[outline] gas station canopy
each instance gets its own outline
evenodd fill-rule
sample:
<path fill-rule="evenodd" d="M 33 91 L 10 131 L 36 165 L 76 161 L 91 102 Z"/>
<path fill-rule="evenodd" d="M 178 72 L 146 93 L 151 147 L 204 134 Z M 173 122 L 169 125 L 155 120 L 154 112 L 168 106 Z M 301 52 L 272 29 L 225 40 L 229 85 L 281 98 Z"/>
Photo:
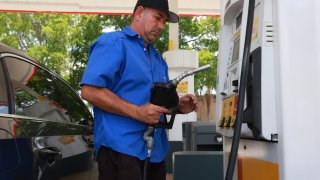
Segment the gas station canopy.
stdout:
<path fill-rule="evenodd" d="M 94 14 L 110 14 L 114 15 L 121 14 L 131 14 L 133 10 L 136 0 L 74 0 L 70 1 L 60 0 L 0 0 L 0 12 L 46 12 L 69 13 Z M 171 1 L 177 1 L 178 7 L 177 13 L 181 16 L 218 16 L 220 13 L 220 0 L 169 0 L 169 6 L 171 3 Z"/>

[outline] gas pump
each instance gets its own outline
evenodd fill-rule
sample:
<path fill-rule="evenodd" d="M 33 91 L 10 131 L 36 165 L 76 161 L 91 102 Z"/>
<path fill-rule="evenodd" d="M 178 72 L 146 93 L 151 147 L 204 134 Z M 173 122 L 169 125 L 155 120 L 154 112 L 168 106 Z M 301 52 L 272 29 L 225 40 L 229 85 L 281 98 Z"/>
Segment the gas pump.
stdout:
<path fill-rule="evenodd" d="M 276 145 L 278 138 L 276 111 L 276 106 L 274 50 L 273 0 L 221 0 L 221 23 L 218 73 L 217 96 L 217 118 L 218 124 L 217 129 L 224 137 L 224 163 L 226 179 L 232 179 L 232 174 L 234 174 L 233 179 L 273 179 L 278 177 L 278 165 Z"/>

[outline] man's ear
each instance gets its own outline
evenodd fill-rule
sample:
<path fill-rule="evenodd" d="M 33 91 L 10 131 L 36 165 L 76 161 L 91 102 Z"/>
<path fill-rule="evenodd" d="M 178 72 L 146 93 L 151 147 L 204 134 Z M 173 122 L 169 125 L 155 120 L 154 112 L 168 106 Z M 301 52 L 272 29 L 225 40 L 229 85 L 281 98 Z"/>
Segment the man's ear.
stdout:
<path fill-rule="evenodd" d="M 138 19 L 136 20 L 140 20 L 143 13 L 145 9 L 143 8 L 145 7 L 140 6 L 139 5 L 135 11 L 134 16 Z"/>

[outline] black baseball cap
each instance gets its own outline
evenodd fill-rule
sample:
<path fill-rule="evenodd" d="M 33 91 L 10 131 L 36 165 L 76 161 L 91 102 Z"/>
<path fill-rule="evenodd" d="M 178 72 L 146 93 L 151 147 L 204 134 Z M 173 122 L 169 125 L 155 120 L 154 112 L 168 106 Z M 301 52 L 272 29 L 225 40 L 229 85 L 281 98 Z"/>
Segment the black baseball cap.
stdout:
<path fill-rule="evenodd" d="M 169 12 L 168 0 L 138 0 L 134 9 L 134 13 L 138 6 L 140 6 L 144 7 L 157 9 L 164 12 L 168 14 L 168 22 L 173 23 L 177 23 L 179 22 L 179 18 L 178 15 L 170 11 Z"/>

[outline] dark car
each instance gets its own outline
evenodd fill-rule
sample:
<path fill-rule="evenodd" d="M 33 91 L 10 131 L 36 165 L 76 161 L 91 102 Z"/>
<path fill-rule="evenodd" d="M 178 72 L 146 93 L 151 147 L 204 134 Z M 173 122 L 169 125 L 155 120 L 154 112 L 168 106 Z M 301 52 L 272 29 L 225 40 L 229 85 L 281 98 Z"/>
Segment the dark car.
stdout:
<path fill-rule="evenodd" d="M 92 139 L 92 134 L 93 118 L 90 112 L 78 95 L 70 86 L 55 73 L 45 68 L 26 55 L 5 45 L 0 44 L 0 180 L 21 179 L 88 179 L 92 178 L 92 170 L 94 166 Z"/>

